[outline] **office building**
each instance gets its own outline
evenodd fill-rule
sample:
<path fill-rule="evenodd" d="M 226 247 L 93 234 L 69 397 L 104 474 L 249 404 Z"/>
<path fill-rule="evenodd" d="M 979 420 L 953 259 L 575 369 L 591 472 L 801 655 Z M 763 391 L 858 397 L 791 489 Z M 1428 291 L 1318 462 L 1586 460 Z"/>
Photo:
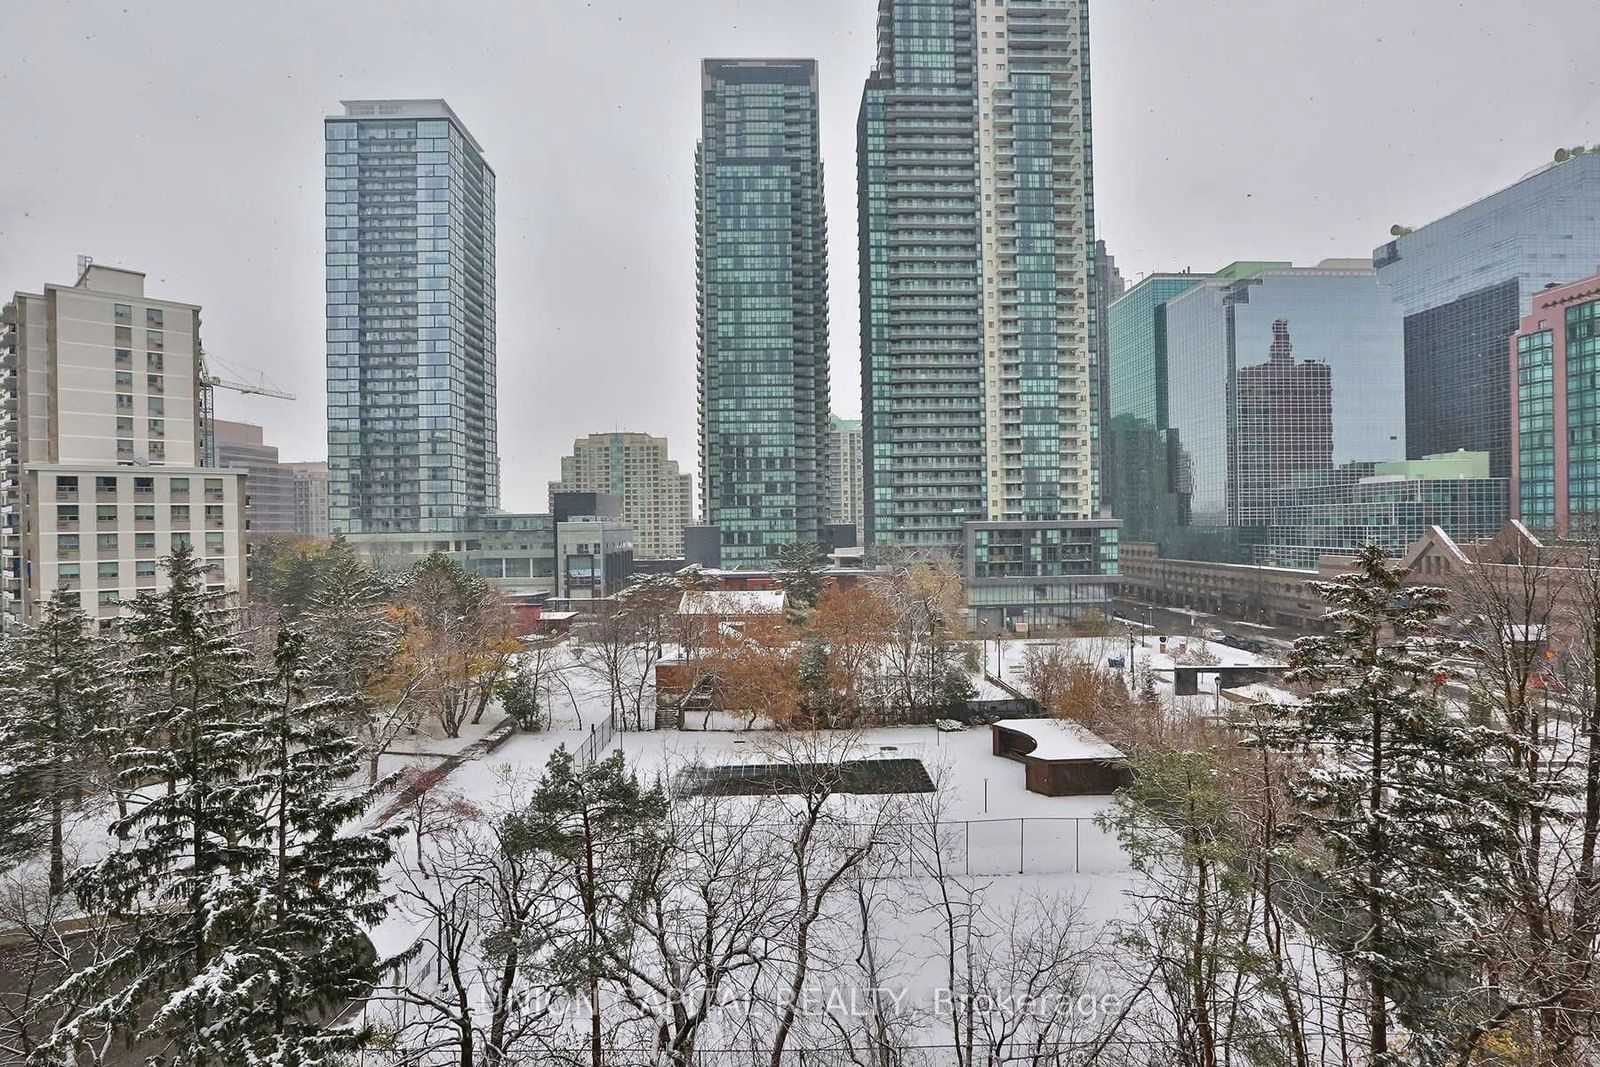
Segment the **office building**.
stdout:
<path fill-rule="evenodd" d="M 1259 563 L 1283 567 L 1315 568 L 1325 555 L 1355 556 L 1366 544 L 1377 544 L 1392 556 L 1399 556 L 1431 526 L 1459 540 L 1477 540 L 1490 537 L 1503 526 L 1507 517 L 1507 479 L 1490 477 L 1489 455 L 1484 452 L 1457 452 L 1408 461 L 1346 464 L 1334 470 L 1300 474 L 1261 496 L 1260 507 L 1267 536 L 1255 555 Z"/>
<path fill-rule="evenodd" d="M 1106 453 L 1102 489 L 1113 515 L 1122 520 L 1122 536 L 1127 541 L 1156 541 L 1179 520 L 1177 465 L 1169 453 L 1165 303 L 1209 276 L 1187 273 L 1149 275 L 1110 303 L 1104 323 L 1106 362 L 1103 375 L 1109 417 L 1102 434 Z"/>
<path fill-rule="evenodd" d="M 858 129 L 866 539 L 874 545 L 961 552 L 964 522 L 1090 518 L 1098 513 L 1092 168 L 1086 4 L 1024 0 L 1005 5 L 949 0 L 912 4 L 881 0 L 878 24 L 878 62 L 863 94 Z"/>
<path fill-rule="evenodd" d="M 1372 254 L 1380 282 L 1404 316 L 1406 423 L 1407 454 L 1412 457 L 1461 449 L 1489 451 L 1493 476 L 1509 477 L 1512 445 L 1510 370 L 1505 346 L 1539 293 L 1550 284 L 1564 285 L 1589 273 L 1600 260 L 1600 152 L 1544 166 L 1511 185 L 1427 225 L 1404 231 Z"/>
<path fill-rule="evenodd" d="M 733 567 L 771 562 L 785 543 L 821 541 L 827 510 L 825 460 L 829 407 L 826 217 L 819 141 L 817 64 L 813 60 L 707 59 L 702 64 L 702 134 L 696 150 L 701 520 L 721 530 L 723 564 Z"/>
<path fill-rule="evenodd" d="M 1600 525 L 1600 376 L 1600 272 L 1570 284 L 1543 289 L 1533 295 L 1532 307 L 1509 342 L 1508 376 L 1515 433 L 1511 439 L 1511 497 L 1514 516 L 1536 533 L 1592 538 Z"/>
<path fill-rule="evenodd" d="M 828 519 L 830 525 L 854 527 L 855 545 L 862 545 L 863 529 L 862 429 L 860 421 L 831 417 L 827 461 L 830 505 Z"/>
<path fill-rule="evenodd" d="M 328 479 L 328 469 L 326 461 L 316 461 L 285 464 L 293 476 L 294 510 L 294 525 L 296 531 L 310 537 L 324 539 L 330 537 Z"/>
<path fill-rule="evenodd" d="M 633 548 L 639 559 L 680 559 L 684 557 L 683 530 L 694 522 L 692 480 L 690 474 L 680 472 L 678 463 L 668 457 L 668 440 L 645 433 L 596 433 L 575 440 L 572 454 L 561 458 L 561 480 L 550 483 L 550 495 L 570 491 L 597 491 L 618 494 L 621 498 L 621 517 L 633 531 Z"/>
<path fill-rule="evenodd" d="M 279 462 L 278 448 L 265 444 L 263 428 L 258 425 L 215 419 L 212 423 L 214 445 L 219 466 L 245 469 L 248 473 L 246 515 L 252 535 L 303 533 L 297 523 L 295 476 L 293 471 Z"/>
<path fill-rule="evenodd" d="M 1326 362 L 1295 360 L 1287 320 L 1274 321 L 1268 360 L 1236 368 L 1236 439 L 1239 525 L 1258 525 L 1270 520 L 1271 492 L 1301 477 L 1327 471 L 1333 468 L 1333 397 L 1331 369 Z"/>
<path fill-rule="evenodd" d="M 45 285 L 41 294 L 18 292 L 0 315 L 0 627 L 25 622 L 58 588 L 77 600 L 86 614 L 106 627 L 120 614 L 122 601 L 166 586 L 159 560 L 181 544 L 190 544 L 207 568 L 207 585 L 220 592 L 244 589 L 245 471 L 202 466 L 202 377 L 199 306 L 147 296 L 141 272 L 98 265 L 83 259 L 74 285 Z"/>
<path fill-rule="evenodd" d="M 344 112 L 325 119 L 328 442 L 330 517 L 333 530 L 351 535 L 450 532 L 464 516 L 490 513 L 499 506 L 495 325 L 495 176 L 478 142 L 443 100 L 344 100 Z"/>
<path fill-rule="evenodd" d="M 1095 244 L 1091 282 L 1094 330 L 1094 372 L 1093 383 L 1096 416 L 1094 428 L 1099 496 L 1102 508 L 1110 503 L 1111 442 L 1108 435 L 1111 422 L 1110 399 L 1109 308 L 1126 291 L 1125 282 L 1103 240 L 1097 240 Z"/>
<path fill-rule="evenodd" d="M 1327 260 L 1312 268 L 1239 263 L 1198 281 L 1163 303 L 1166 415 L 1164 433 L 1176 514 L 1160 524 L 1165 548 L 1184 558 L 1248 559 L 1264 519 L 1257 497 L 1274 477 L 1311 471 L 1327 456 L 1327 468 L 1349 462 L 1380 462 L 1405 458 L 1401 320 L 1397 310 L 1377 285 L 1374 270 L 1363 261 Z M 1277 415 L 1241 409 L 1265 397 L 1289 406 L 1294 416 L 1279 429 Z M 1331 440 L 1320 405 L 1331 394 Z M 1326 370 L 1297 370 L 1307 363 L 1321 364 Z"/>

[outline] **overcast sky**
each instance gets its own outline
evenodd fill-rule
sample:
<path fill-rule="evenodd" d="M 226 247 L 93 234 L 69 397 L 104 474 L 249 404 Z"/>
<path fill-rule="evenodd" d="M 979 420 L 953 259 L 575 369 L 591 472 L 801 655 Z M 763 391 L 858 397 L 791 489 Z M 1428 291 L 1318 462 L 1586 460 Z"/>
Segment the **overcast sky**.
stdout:
<path fill-rule="evenodd" d="M 299 394 L 295 403 L 218 393 L 220 414 L 262 423 L 286 460 L 324 456 L 322 121 L 344 97 L 445 97 L 484 145 L 497 174 L 500 448 L 506 509 L 544 510 L 547 482 L 577 434 L 622 429 L 666 434 L 685 469 L 696 469 L 692 153 L 698 130 L 698 61 L 705 56 L 805 56 L 819 59 L 831 250 L 832 381 L 836 412 L 859 412 L 853 125 L 872 54 L 876 0 L 536 0 L 499 4 L 382 2 L 160 3 L 0 0 L 0 116 L 0 293 L 72 280 L 76 254 L 148 272 L 151 295 L 202 304 L 207 352 Z M 1417 225 L 1510 182 L 1547 160 L 1558 145 L 1600 141 L 1600 7 L 1591 0 L 1465 0 L 1095 0 L 1092 28 L 1097 221 L 1125 276 L 1263 257 L 1304 261 L 1369 254 L 1396 221 Z"/>

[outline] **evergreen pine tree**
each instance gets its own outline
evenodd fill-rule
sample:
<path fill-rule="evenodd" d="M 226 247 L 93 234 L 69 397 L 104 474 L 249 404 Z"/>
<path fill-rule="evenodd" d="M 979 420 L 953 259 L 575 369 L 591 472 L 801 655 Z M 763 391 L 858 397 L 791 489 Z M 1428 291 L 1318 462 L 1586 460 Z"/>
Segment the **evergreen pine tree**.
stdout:
<path fill-rule="evenodd" d="M 797 542 L 779 546 L 778 564 L 781 575 L 780 581 L 787 595 L 788 604 L 792 614 L 802 614 L 814 606 L 823 593 L 822 557 L 820 547 L 812 542 Z"/>
<path fill-rule="evenodd" d="M 233 1062 L 207 1000 L 182 992 L 211 971 L 223 949 L 216 929 L 218 889 L 259 862 L 260 847 L 250 839 L 262 820 L 246 773 L 261 756 L 260 681 L 234 631 L 234 611 L 224 594 L 207 591 L 203 566 L 184 545 L 167 560 L 169 588 L 137 597 L 122 628 L 126 642 L 125 688 L 130 697 L 127 744 L 116 763 L 123 784 L 141 793 L 113 828 L 129 840 L 123 847 L 73 876 L 83 907 L 126 923 L 127 935 L 115 951 L 69 978 L 57 995 L 79 999 L 93 992 L 101 998 L 54 1036 L 46 1053 L 71 1046 L 90 1023 L 106 1022 L 163 1044 L 170 1062 L 200 1066 Z"/>
<path fill-rule="evenodd" d="M 203 566 L 183 547 L 168 560 L 169 589 L 137 599 L 123 628 L 128 644 L 126 688 L 136 701 L 119 770 L 128 785 L 144 787 L 131 815 L 118 822 L 130 839 L 125 847 L 74 877 L 83 906 L 126 923 L 127 935 L 107 957 L 69 978 L 57 995 L 81 999 L 91 990 L 100 998 L 54 1036 L 42 1055 L 54 1055 L 73 1045 L 91 1022 L 106 1022 L 159 1048 L 165 1063 L 191 1065 L 270 1064 L 279 1067 L 332 1063 L 367 1040 L 365 1030 L 322 1026 L 323 1014 L 368 991 L 380 969 L 362 930 L 386 913 L 380 875 L 391 854 L 389 831 L 342 833 L 368 809 L 374 790 L 345 794 L 343 783 L 359 769 L 358 745 L 341 727 L 347 697 L 334 685 L 309 698 L 305 637 L 291 630 L 280 632 L 272 671 L 258 669 L 235 633 L 235 613 L 223 595 L 205 590 Z"/>
<path fill-rule="evenodd" d="M 1503 814 L 1522 789 L 1497 755 L 1510 741 L 1503 734 L 1471 723 L 1445 703 L 1440 690 L 1449 674 L 1442 660 L 1462 650 L 1440 636 L 1435 624 L 1448 602 L 1442 589 L 1404 585 L 1405 573 L 1389 566 L 1381 549 L 1368 545 L 1350 574 L 1319 585 L 1334 632 L 1299 639 L 1291 656 L 1289 679 L 1312 690 L 1301 705 L 1269 705 L 1252 741 L 1303 759 L 1289 781 L 1292 795 L 1306 813 L 1296 828 L 1319 846 L 1298 855 L 1319 877 L 1326 899 L 1324 937 L 1365 984 L 1368 1063 L 1395 1064 L 1393 1011 L 1415 1050 L 1444 1039 L 1440 985 L 1471 967 L 1480 918 L 1505 893 L 1505 858 L 1516 845 Z"/>
<path fill-rule="evenodd" d="M 363 1028 L 323 1026 L 321 1015 L 369 992 L 381 970 L 363 930 L 384 918 L 388 903 L 382 891 L 382 872 L 392 855 L 392 839 L 401 829 L 346 833 L 390 783 L 348 794 L 342 785 L 360 770 L 360 746 L 343 728 L 349 698 L 336 689 L 309 699 L 305 636 L 286 627 L 278 635 L 273 676 L 260 713 L 262 743 L 257 763 L 241 785 L 261 819 L 245 840 L 256 848 L 247 866 L 218 881 L 211 903 L 213 936 L 227 939 L 226 952 L 214 954 L 206 972 L 166 1005 L 163 1012 L 180 1017 L 204 1016 L 213 1019 L 211 1041 L 230 1050 L 227 1062 L 289 1066 L 329 1063 L 365 1044 L 371 1034 Z"/>
<path fill-rule="evenodd" d="M 46 840 L 47 807 L 40 785 L 40 776 L 28 757 L 26 745 L 19 735 L 24 726 L 27 688 L 20 637 L 0 637 L 0 869 L 6 869 L 38 850 Z"/>
<path fill-rule="evenodd" d="M 0 786 L 7 802 L 25 801 L 42 807 L 47 827 L 49 850 L 49 883 L 52 894 L 65 890 L 64 845 L 64 815 L 81 791 L 95 761 L 92 740 L 111 724 L 117 696 L 111 658 L 106 644 L 91 629 L 87 617 L 59 591 L 41 605 L 40 617 L 6 646 L 0 668 L 0 738 L 13 781 Z"/>
<path fill-rule="evenodd" d="M 383 678 L 398 651 L 403 626 L 389 605 L 391 586 L 351 550 L 343 537 L 337 536 L 320 560 L 317 587 L 299 624 L 306 641 L 305 666 L 316 690 L 336 691 L 344 696 L 343 710 L 348 716 L 348 727 L 359 738 L 368 762 L 369 785 L 377 783 L 379 754 L 393 732 L 409 719 L 404 710 L 394 707 L 401 697 L 384 691 Z"/>

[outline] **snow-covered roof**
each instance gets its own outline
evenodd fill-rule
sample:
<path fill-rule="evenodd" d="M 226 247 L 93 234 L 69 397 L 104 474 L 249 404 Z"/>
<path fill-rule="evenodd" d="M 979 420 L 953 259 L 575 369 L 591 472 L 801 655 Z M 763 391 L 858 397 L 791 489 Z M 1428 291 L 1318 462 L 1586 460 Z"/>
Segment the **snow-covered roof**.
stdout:
<path fill-rule="evenodd" d="M 730 616 L 773 615 L 784 613 L 786 607 L 786 592 L 779 590 L 709 590 L 707 591 L 685 591 L 680 602 L 679 615 Z"/>
<path fill-rule="evenodd" d="M 1116 748 L 1077 724 L 1061 719 L 1007 719 L 992 723 L 993 727 L 1007 730 L 1028 736 L 1035 741 L 1035 748 L 1024 755 L 1044 760 L 1121 759 L 1124 755 Z"/>

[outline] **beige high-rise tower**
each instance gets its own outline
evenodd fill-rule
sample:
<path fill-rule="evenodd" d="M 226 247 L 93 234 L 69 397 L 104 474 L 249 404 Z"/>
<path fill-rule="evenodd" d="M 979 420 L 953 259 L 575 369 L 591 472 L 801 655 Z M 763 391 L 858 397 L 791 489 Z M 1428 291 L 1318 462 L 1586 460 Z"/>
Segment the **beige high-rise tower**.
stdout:
<path fill-rule="evenodd" d="M 84 262 L 73 285 L 45 285 L 41 294 L 18 292 L 0 315 L 0 629 L 24 622 L 58 589 L 77 599 L 85 613 L 107 625 L 120 613 L 122 601 L 166 585 L 158 561 L 184 542 L 207 567 L 207 582 L 216 590 L 243 590 L 245 471 L 205 466 L 199 306 L 146 296 L 143 273 Z"/>
<path fill-rule="evenodd" d="M 693 496 L 691 475 L 680 472 L 678 463 L 669 458 L 667 439 L 643 433 L 596 433 L 576 440 L 572 454 L 561 459 L 561 480 L 550 484 L 550 494 L 566 491 L 618 493 L 623 499 L 622 519 L 634 530 L 634 553 L 638 559 L 676 559 L 684 556 L 683 529 L 693 523 Z"/>

